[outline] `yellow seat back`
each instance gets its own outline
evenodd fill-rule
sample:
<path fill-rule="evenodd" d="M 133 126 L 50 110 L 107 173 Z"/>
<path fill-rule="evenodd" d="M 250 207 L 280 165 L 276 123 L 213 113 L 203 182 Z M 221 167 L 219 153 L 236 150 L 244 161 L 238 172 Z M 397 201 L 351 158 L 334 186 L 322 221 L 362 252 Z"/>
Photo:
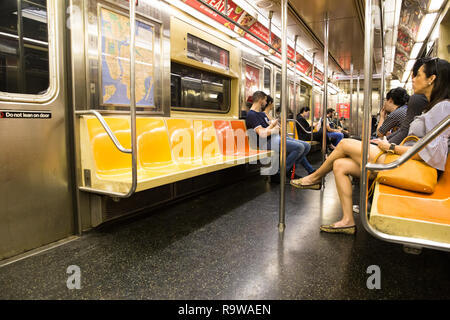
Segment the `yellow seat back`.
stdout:
<path fill-rule="evenodd" d="M 130 168 L 131 168 L 131 154 L 122 153 L 122 152 L 118 150 L 97 118 L 88 118 L 86 121 L 94 159 L 96 167 L 98 173 L 119 173 Z M 130 127 L 129 120 L 126 118 L 111 118 L 105 117 L 105 120 L 109 127 L 123 147 L 129 149 L 131 148 Z"/>
<path fill-rule="evenodd" d="M 168 133 L 163 119 L 153 118 L 138 118 L 136 122 L 137 132 L 138 160 L 143 168 L 154 168 L 168 165 L 172 163 L 171 149 L 170 149 Z"/>

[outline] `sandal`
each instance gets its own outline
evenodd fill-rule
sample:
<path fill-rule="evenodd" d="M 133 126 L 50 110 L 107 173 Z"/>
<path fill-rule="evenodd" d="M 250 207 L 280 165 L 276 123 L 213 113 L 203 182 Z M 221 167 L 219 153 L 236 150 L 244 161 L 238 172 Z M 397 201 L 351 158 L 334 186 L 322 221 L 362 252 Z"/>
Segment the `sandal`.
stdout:
<path fill-rule="evenodd" d="M 291 180 L 290 185 L 291 185 L 297 188 L 302 189 L 307 189 L 320 190 L 322 187 L 322 183 L 319 183 L 307 185 L 302 184 L 301 179 L 297 179 L 295 180 Z"/>

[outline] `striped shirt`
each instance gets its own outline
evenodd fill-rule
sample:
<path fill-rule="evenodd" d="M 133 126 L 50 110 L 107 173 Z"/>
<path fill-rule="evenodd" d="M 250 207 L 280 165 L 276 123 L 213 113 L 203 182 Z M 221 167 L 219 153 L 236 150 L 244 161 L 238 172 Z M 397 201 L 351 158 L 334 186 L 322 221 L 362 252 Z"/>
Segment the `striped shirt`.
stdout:
<path fill-rule="evenodd" d="M 386 135 L 386 133 L 395 128 L 399 128 L 402 122 L 405 118 L 407 113 L 407 105 L 402 106 L 398 108 L 387 116 L 385 120 L 378 130 L 380 134 Z"/>

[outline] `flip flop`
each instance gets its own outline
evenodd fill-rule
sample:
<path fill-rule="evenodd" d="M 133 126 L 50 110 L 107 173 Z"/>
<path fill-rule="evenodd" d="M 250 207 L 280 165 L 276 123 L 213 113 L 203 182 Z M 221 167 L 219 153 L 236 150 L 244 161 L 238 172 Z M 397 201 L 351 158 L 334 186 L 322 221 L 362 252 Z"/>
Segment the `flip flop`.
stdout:
<path fill-rule="evenodd" d="M 297 188 L 302 189 L 307 189 L 320 190 L 322 186 L 322 184 L 321 183 L 306 185 L 302 184 L 301 181 L 303 179 L 293 179 L 295 180 L 291 180 L 290 185 L 291 185 Z"/>

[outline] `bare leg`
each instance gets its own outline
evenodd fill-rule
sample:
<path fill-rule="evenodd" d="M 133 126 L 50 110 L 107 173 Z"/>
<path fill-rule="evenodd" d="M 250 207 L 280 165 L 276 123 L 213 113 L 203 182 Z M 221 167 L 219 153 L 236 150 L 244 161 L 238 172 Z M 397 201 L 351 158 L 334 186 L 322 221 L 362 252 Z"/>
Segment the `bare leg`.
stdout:
<path fill-rule="evenodd" d="M 349 175 L 356 177 L 360 177 L 360 165 L 353 160 L 349 158 L 342 158 L 335 161 L 333 165 L 333 173 L 334 173 L 337 190 L 340 198 L 343 215 L 342 219 L 335 223 L 334 224 L 335 227 L 340 227 L 351 226 L 356 225 L 353 218 L 352 201 L 352 187 Z"/>
<path fill-rule="evenodd" d="M 330 154 L 326 160 L 317 171 L 312 174 L 302 178 L 302 184 L 306 185 L 318 183 L 320 182 L 322 177 L 329 173 L 333 168 L 333 164 L 337 159 L 350 158 L 359 165 L 361 164 L 361 158 L 362 146 L 361 141 L 356 140 L 352 139 L 343 139 L 338 145 L 334 151 Z M 369 151 L 369 161 L 372 161 L 381 150 L 378 147 L 371 145 Z"/>

